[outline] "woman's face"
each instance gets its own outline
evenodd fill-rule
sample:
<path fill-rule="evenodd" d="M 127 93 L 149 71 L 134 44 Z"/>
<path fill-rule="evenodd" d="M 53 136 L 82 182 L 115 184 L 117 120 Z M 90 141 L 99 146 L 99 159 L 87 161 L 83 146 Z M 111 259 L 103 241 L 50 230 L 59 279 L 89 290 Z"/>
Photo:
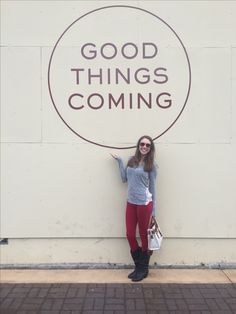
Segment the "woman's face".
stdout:
<path fill-rule="evenodd" d="M 151 147 L 151 143 L 149 139 L 145 138 L 142 138 L 140 141 L 139 146 L 139 150 L 142 156 L 146 156 L 150 151 Z"/>

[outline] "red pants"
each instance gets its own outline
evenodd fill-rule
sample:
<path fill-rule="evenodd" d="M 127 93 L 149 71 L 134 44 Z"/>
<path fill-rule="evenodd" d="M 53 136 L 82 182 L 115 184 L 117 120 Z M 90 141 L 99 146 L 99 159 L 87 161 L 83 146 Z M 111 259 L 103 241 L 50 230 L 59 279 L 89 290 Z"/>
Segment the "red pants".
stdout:
<path fill-rule="evenodd" d="M 126 213 L 126 234 L 131 250 L 131 251 L 135 251 L 138 247 L 138 243 L 136 237 L 136 231 L 137 223 L 139 228 L 139 233 L 141 240 L 142 247 L 142 251 L 146 251 L 148 248 L 147 230 L 152 212 L 152 202 L 146 205 L 138 205 L 132 204 L 127 202 Z"/>

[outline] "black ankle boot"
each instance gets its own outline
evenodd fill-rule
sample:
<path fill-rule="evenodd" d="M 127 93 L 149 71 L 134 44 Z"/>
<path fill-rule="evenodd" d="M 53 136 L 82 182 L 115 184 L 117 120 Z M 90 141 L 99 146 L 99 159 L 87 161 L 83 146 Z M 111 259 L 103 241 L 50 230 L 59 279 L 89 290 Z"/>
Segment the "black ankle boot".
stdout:
<path fill-rule="evenodd" d="M 133 275 L 132 281 L 137 282 L 142 280 L 148 276 L 149 268 L 149 264 L 150 256 L 147 251 L 142 251 L 140 255 L 139 264 L 136 271 L 134 277 Z"/>
<path fill-rule="evenodd" d="M 142 251 L 140 247 L 138 245 L 138 247 L 135 251 L 131 252 L 133 251 L 130 251 L 135 265 L 135 267 L 134 271 L 129 274 L 128 277 L 130 279 L 132 279 L 134 277 L 137 270 L 138 264 L 139 266 L 139 261 L 140 255 Z"/>

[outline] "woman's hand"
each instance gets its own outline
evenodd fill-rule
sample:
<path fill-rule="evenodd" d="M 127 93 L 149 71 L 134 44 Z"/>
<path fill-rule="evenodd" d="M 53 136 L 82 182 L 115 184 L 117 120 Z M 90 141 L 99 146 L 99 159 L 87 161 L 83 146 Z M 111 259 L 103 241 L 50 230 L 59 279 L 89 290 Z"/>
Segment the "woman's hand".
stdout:
<path fill-rule="evenodd" d="M 152 225 L 154 217 L 151 215 L 150 218 L 149 223 L 149 227 Z"/>

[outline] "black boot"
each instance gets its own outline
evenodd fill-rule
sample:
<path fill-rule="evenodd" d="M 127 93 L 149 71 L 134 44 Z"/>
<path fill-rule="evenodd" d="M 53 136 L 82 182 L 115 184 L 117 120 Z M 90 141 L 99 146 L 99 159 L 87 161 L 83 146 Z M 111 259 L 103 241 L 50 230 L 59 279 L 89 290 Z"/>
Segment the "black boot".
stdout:
<path fill-rule="evenodd" d="M 139 264 L 135 273 L 134 278 L 133 276 L 132 281 L 137 282 L 142 280 L 148 276 L 149 268 L 149 264 L 150 256 L 147 251 L 142 251 L 140 255 Z"/>
<path fill-rule="evenodd" d="M 138 245 L 138 248 L 134 251 L 132 252 L 131 250 L 131 255 L 133 259 L 135 266 L 135 267 L 134 271 L 129 274 L 128 277 L 130 279 L 132 279 L 134 277 L 137 270 L 137 269 L 139 262 L 139 258 L 142 251 L 140 247 Z"/>

